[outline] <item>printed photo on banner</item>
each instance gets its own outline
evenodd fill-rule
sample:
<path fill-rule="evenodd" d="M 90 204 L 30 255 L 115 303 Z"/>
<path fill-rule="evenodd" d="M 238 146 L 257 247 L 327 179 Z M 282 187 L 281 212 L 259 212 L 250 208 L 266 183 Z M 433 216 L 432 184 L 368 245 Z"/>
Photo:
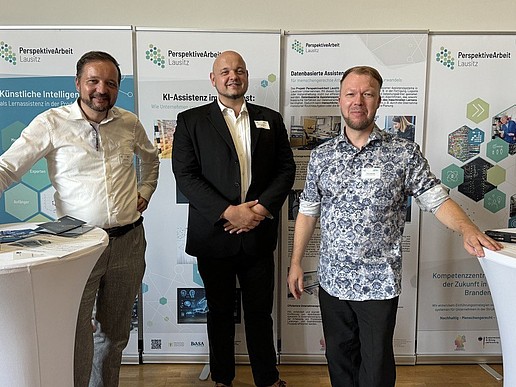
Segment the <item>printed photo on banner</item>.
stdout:
<path fill-rule="evenodd" d="M 509 154 L 512 155 L 516 153 L 516 105 L 512 105 L 512 106 L 504 110 L 496 115 L 492 118 L 492 139 L 500 138 L 504 141 L 509 144 Z"/>
<path fill-rule="evenodd" d="M 154 144 L 158 149 L 160 159 L 171 159 L 174 133 L 176 128 L 176 120 L 163 119 L 159 119 L 154 121 Z"/>

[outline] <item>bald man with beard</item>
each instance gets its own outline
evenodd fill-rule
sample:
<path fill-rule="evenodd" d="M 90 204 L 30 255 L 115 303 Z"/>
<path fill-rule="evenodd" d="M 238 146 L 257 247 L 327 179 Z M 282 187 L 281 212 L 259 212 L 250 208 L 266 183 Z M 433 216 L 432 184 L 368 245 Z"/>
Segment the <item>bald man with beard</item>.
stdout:
<path fill-rule="evenodd" d="M 204 284 L 209 309 L 207 323 L 210 352 L 210 370 L 216 386 L 231 386 L 235 375 L 235 362 L 234 345 L 235 327 L 234 322 L 236 283 L 237 278 L 241 288 L 247 346 L 255 384 L 260 387 L 272 386 L 279 387 L 287 385 L 280 379 L 276 364 L 272 316 L 275 266 L 273 253 L 277 244 L 278 222 L 281 208 L 294 182 L 295 164 L 281 114 L 268 108 L 248 103 L 245 97 L 248 87 L 248 70 L 242 57 L 234 51 L 224 51 L 214 61 L 210 79 L 219 97 L 212 103 L 185 111 L 178 115 L 172 160 L 173 171 L 179 188 L 189 201 L 188 226 L 186 253 L 197 257 L 198 269 Z"/>

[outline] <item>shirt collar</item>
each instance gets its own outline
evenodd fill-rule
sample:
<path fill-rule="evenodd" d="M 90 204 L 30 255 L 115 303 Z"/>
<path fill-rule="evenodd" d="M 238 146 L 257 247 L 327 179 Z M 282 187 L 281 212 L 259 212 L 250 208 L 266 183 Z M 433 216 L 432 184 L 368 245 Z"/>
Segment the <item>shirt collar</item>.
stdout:
<path fill-rule="evenodd" d="M 78 99 L 71 105 L 71 109 L 69 115 L 69 119 L 74 120 L 86 120 L 88 121 L 86 117 L 85 117 L 79 104 L 79 100 Z M 108 122 L 120 116 L 120 113 L 116 107 L 112 107 L 108 112 L 107 117 L 101 122 L 104 123 Z"/>
<path fill-rule="evenodd" d="M 372 131 L 369 136 L 368 139 L 366 146 L 370 144 L 371 142 L 376 141 L 382 141 L 384 138 L 385 132 L 383 131 L 375 124 Z M 344 143 L 350 144 L 349 140 L 346 135 L 345 132 L 345 128 L 343 128 L 340 134 L 336 137 L 335 142 L 336 146 L 341 143 L 346 142 Z"/>
<path fill-rule="evenodd" d="M 223 114 L 227 111 L 229 110 L 233 111 L 234 110 L 228 107 L 227 107 L 221 103 L 219 99 L 217 99 L 217 102 L 220 109 Z M 240 112 L 241 113 L 246 112 L 244 113 L 248 114 L 248 110 L 247 107 L 246 102 L 244 99 Z"/>

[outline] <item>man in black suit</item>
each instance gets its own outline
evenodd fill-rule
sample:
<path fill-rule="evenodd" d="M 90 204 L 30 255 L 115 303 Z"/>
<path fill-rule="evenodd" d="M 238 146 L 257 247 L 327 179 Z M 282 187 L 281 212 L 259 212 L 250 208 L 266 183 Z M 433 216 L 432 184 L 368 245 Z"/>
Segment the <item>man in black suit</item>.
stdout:
<path fill-rule="evenodd" d="M 286 130 L 280 114 L 268 108 L 247 103 L 245 96 L 248 86 L 248 72 L 243 58 L 235 51 L 227 51 L 220 54 L 214 62 L 210 78 L 218 94 L 218 101 L 185 111 L 178 115 L 172 154 L 173 171 L 179 188 L 189 201 L 189 213 L 186 252 L 197 257 L 199 271 L 204 283 L 209 310 L 207 324 L 210 347 L 210 366 L 212 377 L 217 386 L 231 386 L 235 373 L 234 344 L 234 317 L 236 280 L 237 276 L 242 294 L 247 346 L 256 386 L 285 386 L 276 367 L 276 353 L 273 340 L 272 312 L 274 284 L 274 261 L 273 252 L 276 247 L 280 210 L 294 182 L 295 165 Z"/>

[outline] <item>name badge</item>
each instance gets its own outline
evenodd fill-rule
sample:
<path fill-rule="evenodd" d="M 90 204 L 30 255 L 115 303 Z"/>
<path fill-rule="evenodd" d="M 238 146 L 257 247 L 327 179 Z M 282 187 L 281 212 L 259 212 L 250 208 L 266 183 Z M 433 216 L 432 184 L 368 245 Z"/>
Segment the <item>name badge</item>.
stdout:
<path fill-rule="evenodd" d="M 270 130 L 270 127 L 268 121 L 263 121 L 255 120 L 255 124 L 257 128 L 265 129 Z"/>
<path fill-rule="evenodd" d="M 381 168 L 377 167 L 363 167 L 361 171 L 361 179 L 366 180 L 379 179 L 381 175 Z"/>

